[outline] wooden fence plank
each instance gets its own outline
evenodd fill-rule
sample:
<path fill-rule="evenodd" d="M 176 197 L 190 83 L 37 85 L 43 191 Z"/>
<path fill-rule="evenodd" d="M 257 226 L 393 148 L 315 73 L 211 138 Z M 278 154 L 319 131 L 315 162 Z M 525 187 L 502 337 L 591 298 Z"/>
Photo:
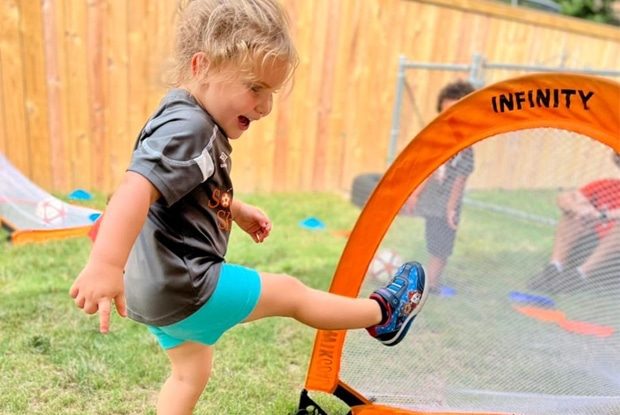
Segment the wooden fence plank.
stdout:
<path fill-rule="evenodd" d="M 369 111 L 359 103 L 366 102 L 366 92 L 361 81 L 363 69 L 361 56 L 365 48 L 364 23 L 367 18 L 366 2 L 361 7 L 359 3 L 353 6 L 354 15 L 350 16 L 351 22 L 348 44 L 350 50 L 348 67 L 349 77 L 347 88 L 349 108 L 345 127 L 347 132 L 347 156 L 345 168 L 347 172 L 360 171 L 372 167 L 373 163 L 369 164 L 363 159 L 365 155 L 362 149 L 364 145 L 373 145 L 376 150 L 376 142 L 363 142 L 367 136 L 365 126 L 361 125 L 366 118 L 370 117 Z"/>
<path fill-rule="evenodd" d="M 315 109 L 310 106 L 313 104 L 310 77 L 316 61 L 312 58 L 321 59 L 311 53 L 300 53 L 300 63 L 296 74 L 294 90 L 290 108 L 292 124 L 296 127 L 289 130 L 289 153 L 287 159 L 287 168 L 288 174 L 285 178 L 287 189 L 309 189 L 309 179 L 308 162 L 305 156 L 313 152 L 314 145 L 311 141 L 312 132 L 307 130 L 308 126 L 308 114 L 314 114 Z M 310 3 L 302 0 L 294 3 L 293 9 L 294 13 L 292 17 L 296 27 L 295 38 L 298 50 L 313 51 L 312 36 L 312 19 L 314 8 Z"/>
<path fill-rule="evenodd" d="M 145 17 L 147 14 L 147 4 L 148 0 L 137 0 L 132 2 L 131 6 L 128 10 L 127 24 L 128 26 L 128 86 L 129 90 L 128 99 L 128 128 L 127 135 L 135 137 L 145 122 L 145 114 L 149 111 L 146 100 L 142 99 L 134 99 L 147 96 L 148 92 L 148 85 L 150 81 L 148 62 L 148 55 L 151 49 L 144 47 L 148 42 L 148 32 L 152 29 L 148 25 L 148 21 Z"/>
<path fill-rule="evenodd" d="M 20 32 L 23 64 L 25 112 L 28 138 L 28 151 L 31 167 L 31 177 L 38 185 L 48 189 L 52 187 L 51 172 L 49 134 L 48 130 L 47 93 L 45 78 L 45 69 L 43 39 L 43 22 L 41 6 L 41 2 L 35 2 L 27 0 L 21 0 L 20 7 L 22 14 L 20 21 Z"/>
<path fill-rule="evenodd" d="M 273 181 L 270 187 L 272 191 L 280 192 L 286 190 L 285 179 L 287 176 L 287 163 L 286 163 L 288 152 L 288 135 L 291 129 L 290 120 L 290 111 L 286 110 L 290 103 L 290 94 L 285 89 L 277 98 L 277 104 L 280 109 L 276 115 L 276 131 L 274 139 L 272 173 Z"/>
<path fill-rule="evenodd" d="M 2 72 L 3 68 L 2 59 L 2 53 L 0 50 L 0 154 L 6 154 L 7 146 L 7 130 L 5 120 L 5 106 L 4 102 L 7 96 L 4 92 L 4 86 Z"/>
<path fill-rule="evenodd" d="M 317 105 L 314 112 L 314 117 L 309 117 L 312 124 L 316 126 L 315 135 L 307 137 L 315 142 L 314 152 L 308 154 L 312 162 L 312 176 L 310 180 L 310 189 L 319 190 L 325 187 L 328 174 L 328 159 L 331 147 L 329 144 L 331 137 L 327 136 L 329 132 L 328 124 L 331 113 L 331 103 L 333 99 L 334 77 L 334 71 L 336 55 L 333 51 L 333 46 L 337 43 L 338 31 L 337 22 L 339 17 L 337 8 L 330 7 L 326 1 L 321 3 L 325 9 L 318 9 L 319 14 L 326 15 L 325 22 L 325 27 L 320 38 L 314 40 L 315 45 L 322 45 L 317 50 L 323 57 L 321 66 L 317 66 L 313 72 L 315 76 L 313 89 L 317 89 Z"/>
<path fill-rule="evenodd" d="M 66 84 L 64 50 L 63 31 L 64 21 L 62 0 L 43 0 L 42 5 L 43 32 L 46 81 L 47 86 L 48 128 L 50 152 L 50 159 L 52 180 L 51 184 L 53 188 L 66 190 L 70 188 L 69 167 L 66 126 L 68 125 L 67 114 L 67 96 L 64 92 Z"/>
<path fill-rule="evenodd" d="M 87 56 L 86 50 L 87 34 L 87 6 L 85 2 L 78 2 L 70 0 L 65 0 L 64 4 L 65 10 L 65 37 L 64 41 L 67 79 L 67 95 L 69 108 L 64 108 L 68 113 L 68 142 L 71 179 L 73 186 L 77 188 L 89 188 L 93 182 L 92 163 L 98 162 L 96 156 L 93 161 L 91 145 L 90 104 L 88 93 Z"/>
<path fill-rule="evenodd" d="M 22 40 L 20 34 L 20 23 L 22 16 L 18 1 L 12 0 L 5 0 L 1 10 L 0 47 L 1 61 L 3 65 L 2 78 L 2 88 L 5 94 L 3 98 L 3 107 L 6 130 L 6 155 L 16 168 L 29 176 L 33 174 L 29 150 L 29 139 L 25 106 L 26 98 L 22 49 Z"/>
<path fill-rule="evenodd" d="M 337 82 L 338 68 L 346 67 L 341 57 L 341 53 L 337 50 L 342 33 L 338 25 L 343 19 L 343 3 L 340 2 L 330 10 L 328 20 L 328 32 L 325 39 L 326 56 L 323 67 L 324 79 L 321 84 L 321 100 L 319 104 L 320 111 L 317 123 L 317 148 L 322 148 L 321 153 L 317 153 L 315 163 L 314 190 L 320 190 L 326 188 L 338 189 L 341 173 L 340 166 L 343 150 L 342 134 L 335 123 L 336 119 L 335 101 L 338 88 Z"/>
<path fill-rule="evenodd" d="M 328 138 L 333 152 L 331 161 L 334 178 L 334 189 L 338 190 L 347 186 L 343 182 L 348 180 L 344 178 L 346 171 L 345 166 L 349 156 L 347 147 L 348 139 L 345 125 L 347 109 L 353 105 L 348 99 L 350 84 L 350 72 L 348 64 L 351 58 L 349 46 L 351 40 L 349 35 L 351 26 L 356 19 L 350 16 L 355 16 L 356 5 L 352 1 L 339 2 L 340 7 L 339 14 L 341 18 L 339 25 L 340 31 L 335 47 L 334 74 L 333 96 L 330 109 L 331 115 L 330 129 Z M 343 20 L 342 16 L 349 16 Z"/>
<path fill-rule="evenodd" d="M 107 66 L 109 83 L 106 96 L 109 101 L 109 112 L 107 121 L 109 126 L 107 137 L 110 148 L 110 169 L 108 173 L 112 183 L 119 183 L 129 162 L 133 140 L 135 133 L 130 134 L 128 127 L 129 98 L 128 51 L 128 13 L 129 3 L 116 1 L 111 1 L 107 10 L 106 18 L 110 27 L 115 29 L 107 32 L 106 48 L 108 67 Z"/>
<path fill-rule="evenodd" d="M 148 1 L 149 19 L 149 35 L 148 39 L 149 51 L 148 65 L 150 69 L 149 75 L 150 83 L 147 116 L 153 111 L 160 101 L 163 95 L 166 86 L 164 77 L 169 65 L 171 52 L 173 48 L 175 21 L 177 13 L 176 3 L 168 0 Z M 134 137 L 139 131 L 134 131 Z"/>
<path fill-rule="evenodd" d="M 87 46 L 86 50 L 87 58 L 87 68 L 89 103 L 89 114 L 91 126 L 91 152 L 93 158 L 92 169 L 92 186 L 96 189 L 105 189 L 111 186 L 109 171 L 109 158 L 110 146 L 107 137 L 109 123 L 106 116 L 109 111 L 110 103 L 105 99 L 108 86 L 106 67 L 107 63 L 105 38 L 107 30 L 106 13 L 108 2 L 104 0 L 95 0 L 88 3 L 87 10 Z"/>

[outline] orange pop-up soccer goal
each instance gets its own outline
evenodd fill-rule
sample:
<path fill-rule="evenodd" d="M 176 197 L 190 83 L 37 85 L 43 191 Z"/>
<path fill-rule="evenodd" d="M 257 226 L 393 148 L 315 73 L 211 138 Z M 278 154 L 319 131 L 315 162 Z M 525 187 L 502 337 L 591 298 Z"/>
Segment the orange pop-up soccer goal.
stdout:
<path fill-rule="evenodd" d="M 337 267 L 330 291 L 341 295 L 365 297 L 382 284 L 368 272 L 374 254 L 388 248 L 404 260 L 428 261 L 424 219 L 401 213 L 411 194 L 463 149 L 473 148 L 476 166 L 467 183 L 457 237 L 441 280 L 454 295 L 431 294 L 404 341 L 394 347 L 385 347 L 362 331 L 321 331 L 317 333 L 298 413 L 324 414 L 326 405 L 342 405 L 328 396 L 337 396 L 353 415 L 388 414 L 620 414 L 620 247 L 593 261 L 592 256 L 605 238 L 619 238 L 620 228 L 616 223 L 613 200 L 620 201 L 620 194 L 607 194 L 592 203 L 611 203 L 600 219 L 608 227 L 604 234 L 596 231 L 582 240 L 576 237 L 577 227 L 557 231 L 566 218 L 557 204 L 558 195 L 570 191 L 584 192 L 582 186 L 598 180 L 620 181 L 620 168 L 612 162 L 613 151 L 620 152 L 620 84 L 605 79 L 571 74 L 536 74 L 493 84 L 466 97 L 436 118 L 409 143 L 382 178 L 360 214 Z M 561 284 L 555 289 L 530 283 L 545 268 L 558 244 L 570 247 L 559 278 L 574 278 L 576 268 L 590 260 L 587 277 L 577 285 Z"/>

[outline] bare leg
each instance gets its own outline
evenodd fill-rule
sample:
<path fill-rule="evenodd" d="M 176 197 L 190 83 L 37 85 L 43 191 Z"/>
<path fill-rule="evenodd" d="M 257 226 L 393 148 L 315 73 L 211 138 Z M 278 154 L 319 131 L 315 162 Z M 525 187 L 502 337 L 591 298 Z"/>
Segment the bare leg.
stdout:
<path fill-rule="evenodd" d="M 573 216 L 563 215 L 560 220 L 556 229 L 555 237 L 552 251 L 551 260 L 563 265 L 565 264 L 571 249 L 578 240 L 584 235 L 591 231 L 589 228 L 584 225 L 583 221 Z"/>
<path fill-rule="evenodd" d="M 447 261 L 446 259 L 437 257 L 431 255 L 426 266 L 426 272 L 425 272 L 429 287 L 432 289 L 434 288 L 438 288 L 440 284 L 440 278 L 443 271 L 446 265 Z"/>
<path fill-rule="evenodd" d="M 251 321 L 270 316 L 276 316 L 291 317 L 313 328 L 329 330 L 365 328 L 378 324 L 382 318 L 381 310 L 377 301 L 371 299 L 351 298 L 318 290 L 308 287 L 295 278 L 285 275 L 261 273 L 262 286 L 259 301 L 255 309 L 245 321 Z"/>
<path fill-rule="evenodd" d="M 602 238 L 592 253 L 580 267 L 581 271 L 587 276 L 591 275 L 591 272 L 602 265 L 606 260 L 610 258 L 615 254 L 617 255 L 620 250 L 620 228 L 616 225 L 609 234 Z"/>
<path fill-rule="evenodd" d="M 209 379 L 212 365 L 212 347 L 192 342 L 187 342 L 166 351 L 172 366 L 172 373 L 162 387 L 158 398 L 157 409 L 157 415 L 191 415 L 195 406 Z"/>

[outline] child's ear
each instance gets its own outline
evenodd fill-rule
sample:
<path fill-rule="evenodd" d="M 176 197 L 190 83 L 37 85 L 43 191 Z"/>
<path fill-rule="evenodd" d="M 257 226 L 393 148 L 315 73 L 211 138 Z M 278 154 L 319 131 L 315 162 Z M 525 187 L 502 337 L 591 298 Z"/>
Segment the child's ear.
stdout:
<path fill-rule="evenodd" d="M 197 52 L 192 56 L 191 61 L 191 68 L 192 76 L 197 78 L 201 78 L 205 76 L 208 70 L 209 64 L 207 57 L 204 52 Z"/>

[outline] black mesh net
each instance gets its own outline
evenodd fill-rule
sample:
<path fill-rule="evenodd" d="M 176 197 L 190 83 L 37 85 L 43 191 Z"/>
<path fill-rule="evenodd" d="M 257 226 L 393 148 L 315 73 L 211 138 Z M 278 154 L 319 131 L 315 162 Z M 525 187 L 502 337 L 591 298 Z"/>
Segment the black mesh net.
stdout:
<path fill-rule="evenodd" d="M 349 331 L 344 348 L 340 378 L 377 403 L 425 411 L 500 411 L 519 414 L 620 414 L 620 227 L 613 218 L 620 206 L 620 167 L 613 163 L 612 150 L 596 141 L 564 130 L 534 129 L 493 136 L 452 157 L 415 192 L 390 227 L 370 265 L 360 293 L 362 298 L 384 283 L 402 261 L 416 260 L 424 264 L 432 291 L 406 338 L 397 347 L 384 347 L 362 331 Z M 461 184 L 463 197 L 458 197 Z"/>

